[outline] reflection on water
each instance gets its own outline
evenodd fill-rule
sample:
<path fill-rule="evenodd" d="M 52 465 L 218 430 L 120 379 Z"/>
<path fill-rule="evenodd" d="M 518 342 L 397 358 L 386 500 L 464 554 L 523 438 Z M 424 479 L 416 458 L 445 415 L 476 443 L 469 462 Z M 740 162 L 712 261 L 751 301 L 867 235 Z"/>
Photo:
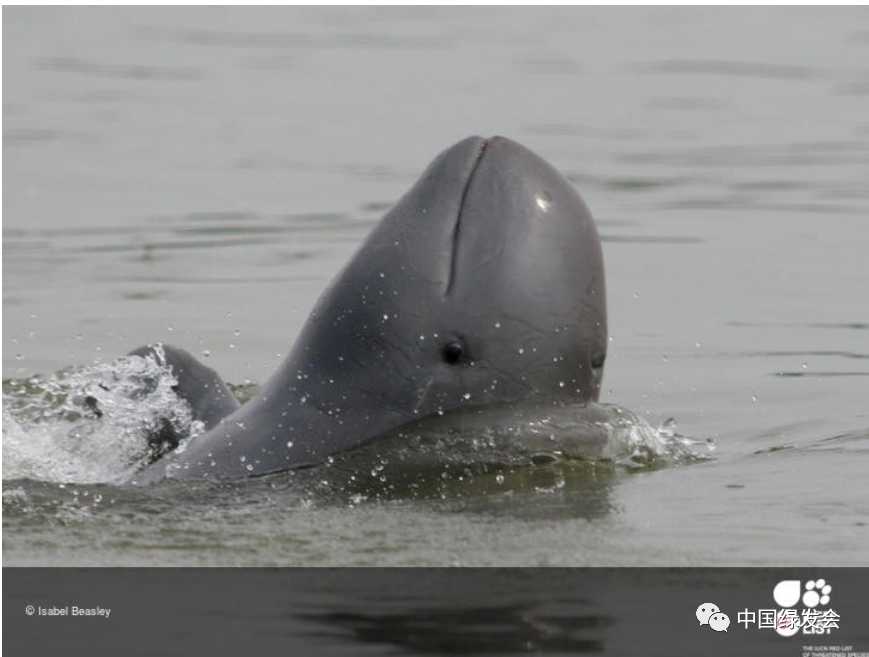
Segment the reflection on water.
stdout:
<path fill-rule="evenodd" d="M 600 630 L 612 624 L 614 619 L 604 616 L 566 614 L 562 616 L 547 616 L 527 607 L 507 605 L 487 608 L 456 608 L 411 610 L 398 613 L 372 613 L 330 612 L 319 614 L 305 614 L 303 618 L 352 632 L 353 638 L 364 643 L 398 646 L 416 653 L 504 654 L 549 651 L 580 653 L 605 651 L 605 642 L 600 638 Z"/>

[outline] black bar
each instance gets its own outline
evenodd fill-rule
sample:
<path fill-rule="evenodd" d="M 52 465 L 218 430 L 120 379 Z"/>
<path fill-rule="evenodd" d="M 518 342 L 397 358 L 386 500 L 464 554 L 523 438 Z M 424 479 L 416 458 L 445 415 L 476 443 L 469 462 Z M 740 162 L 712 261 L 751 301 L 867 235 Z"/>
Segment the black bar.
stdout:
<path fill-rule="evenodd" d="M 110 568 L 94 569 L 44 568 L 3 568 L 3 643 L 9 655 L 127 655 L 184 654 L 380 655 L 463 654 L 471 655 L 608 653 L 618 655 L 784 655 L 790 657 L 845 657 L 869 651 L 869 569 L 845 568 L 538 568 L 500 569 L 367 568 L 281 569 Z M 820 577 L 832 586 L 829 603 L 816 609 L 836 611 L 839 626 L 822 635 L 798 633 L 792 637 L 738 622 L 739 614 L 777 607 L 771 592 L 780 580 L 800 580 L 801 590 Z M 695 613 L 703 603 L 713 603 L 731 619 L 726 632 L 699 623 Z M 76 609 L 91 609 L 95 615 L 73 615 Z"/>

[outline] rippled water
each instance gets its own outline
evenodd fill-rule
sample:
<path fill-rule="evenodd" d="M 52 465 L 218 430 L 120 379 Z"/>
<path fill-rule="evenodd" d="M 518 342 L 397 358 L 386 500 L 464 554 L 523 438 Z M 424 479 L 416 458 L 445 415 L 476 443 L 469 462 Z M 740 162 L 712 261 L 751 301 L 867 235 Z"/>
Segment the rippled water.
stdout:
<path fill-rule="evenodd" d="M 869 13 L 864 9 L 756 9 L 206 8 L 72 9 L 11 7 L 4 10 L 3 200 L 4 558 L 7 564 L 499 564 L 503 565 L 866 564 L 869 449 L 869 304 L 866 248 L 869 241 Z M 245 393 L 265 381 L 291 345 L 317 295 L 373 225 L 440 150 L 470 133 L 509 135 L 546 157 L 576 185 L 596 217 L 604 244 L 612 338 L 601 401 L 636 412 L 651 433 L 673 416 L 680 434 L 717 445 L 712 457 L 630 468 L 581 460 L 530 464 L 507 471 L 455 472 L 426 490 L 335 488 L 335 474 L 320 469 L 243 483 L 166 484 L 140 489 L 107 483 L 127 465 L 111 460 L 116 443 L 92 454 L 70 445 L 68 416 L 40 421 L 22 411 L 50 414 L 59 402 L 44 396 L 55 382 L 103 367 L 136 346 L 158 340 L 188 348 Z"/>

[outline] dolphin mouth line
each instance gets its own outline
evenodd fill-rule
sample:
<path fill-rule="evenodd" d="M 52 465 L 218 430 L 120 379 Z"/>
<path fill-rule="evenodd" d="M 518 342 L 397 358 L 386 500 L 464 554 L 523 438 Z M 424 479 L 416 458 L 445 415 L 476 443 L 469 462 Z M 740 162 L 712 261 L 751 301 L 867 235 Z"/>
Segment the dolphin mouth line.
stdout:
<path fill-rule="evenodd" d="M 458 210 L 457 216 L 452 235 L 450 270 L 444 296 L 449 295 L 452 289 L 454 280 L 456 279 L 457 253 L 459 241 L 459 237 L 466 200 L 471 186 L 490 141 L 489 139 L 482 139 L 482 140 L 475 155 L 475 159 L 462 193 Z"/>

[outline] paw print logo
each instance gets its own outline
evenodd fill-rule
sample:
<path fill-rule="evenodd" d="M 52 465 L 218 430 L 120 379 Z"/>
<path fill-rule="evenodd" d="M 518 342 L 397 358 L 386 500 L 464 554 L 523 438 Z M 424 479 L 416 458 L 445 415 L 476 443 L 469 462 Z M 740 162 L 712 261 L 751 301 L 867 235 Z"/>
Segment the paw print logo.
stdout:
<path fill-rule="evenodd" d="M 827 605 L 830 601 L 830 594 L 832 590 L 832 586 L 826 583 L 824 579 L 806 581 L 805 592 L 802 597 L 803 605 L 809 608 L 814 608 L 819 605 Z"/>

